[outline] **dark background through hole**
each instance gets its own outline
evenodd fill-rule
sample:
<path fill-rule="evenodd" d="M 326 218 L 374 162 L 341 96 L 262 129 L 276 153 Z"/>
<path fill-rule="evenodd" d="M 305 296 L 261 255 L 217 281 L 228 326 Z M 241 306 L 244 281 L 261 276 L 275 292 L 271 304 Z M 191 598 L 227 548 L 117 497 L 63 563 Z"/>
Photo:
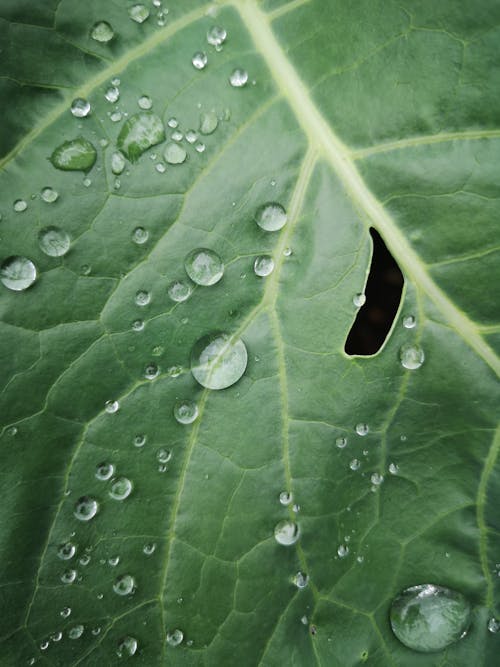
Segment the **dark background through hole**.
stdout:
<path fill-rule="evenodd" d="M 371 355 L 376 353 L 381 347 L 387 336 L 397 312 L 401 297 L 404 281 L 402 273 L 378 232 L 374 228 L 369 228 L 373 243 L 373 253 L 371 266 L 365 291 L 366 302 L 359 310 L 355 321 L 349 333 L 345 346 L 345 352 L 350 355 Z"/>

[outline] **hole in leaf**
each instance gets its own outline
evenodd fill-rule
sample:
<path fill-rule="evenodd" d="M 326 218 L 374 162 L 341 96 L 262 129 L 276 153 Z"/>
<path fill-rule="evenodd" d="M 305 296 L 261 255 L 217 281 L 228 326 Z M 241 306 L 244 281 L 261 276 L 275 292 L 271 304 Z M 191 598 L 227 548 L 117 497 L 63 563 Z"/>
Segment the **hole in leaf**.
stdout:
<path fill-rule="evenodd" d="M 347 338 L 345 345 L 345 352 L 349 355 L 358 355 L 369 356 L 378 352 L 386 339 L 394 320 L 400 303 L 404 281 L 402 273 L 398 265 L 387 248 L 380 234 L 375 229 L 370 228 L 373 247 L 371 266 L 365 291 L 366 301 L 359 311 Z"/>

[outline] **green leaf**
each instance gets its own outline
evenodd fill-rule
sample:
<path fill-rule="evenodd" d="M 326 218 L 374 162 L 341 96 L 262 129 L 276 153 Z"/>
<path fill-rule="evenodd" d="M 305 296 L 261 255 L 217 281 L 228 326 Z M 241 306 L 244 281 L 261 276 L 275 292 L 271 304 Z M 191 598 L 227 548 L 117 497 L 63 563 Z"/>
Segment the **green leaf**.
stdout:
<path fill-rule="evenodd" d="M 498 412 L 498 250 L 494 235 L 499 213 L 498 49 L 500 6 L 492 0 L 483 3 L 303 0 L 222 0 L 216 4 L 185 0 L 165 8 L 131 9 L 133 2 L 4 0 L 1 4 L 3 130 L 0 136 L 2 274 L 9 282 L 37 278 L 26 290 L 0 285 L 2 376 L 0 445 L 3 480 L 1 665 L 115 665 L 129 659 L 138 665 L 348 667 L 495 666 L 498 658 L 499 531 Z M 357 312 L 352 298 L 363 292 L 371 261 L 370 226 L 378 230 L 404 273 L 405 285 L 399 311 L 384 347 L 372 357 L 348 356 L 343 347 Z M 401 643 L 390 628 L 391 605 L 404 589 L 426 584 L 444 587 L 461 606 L 448 625 L 449 647 L 424 654 Z M 54 152 L 81 137 L 89 150 L 68 154 L 72 171 L 53 167 Z M 410 643 L 442 648 L 443 638 L 426 638 L 422 615 L 416 643 L 410 627 L 397 632 Z M 90 103 L 90 114 L 72 116 L 71 103 L 79 98 Z M 470 618 L 467 636 L 455 642 L 458 628 Z M 402 325 L 409 315 L 417 321 L 412 329 Z"/>

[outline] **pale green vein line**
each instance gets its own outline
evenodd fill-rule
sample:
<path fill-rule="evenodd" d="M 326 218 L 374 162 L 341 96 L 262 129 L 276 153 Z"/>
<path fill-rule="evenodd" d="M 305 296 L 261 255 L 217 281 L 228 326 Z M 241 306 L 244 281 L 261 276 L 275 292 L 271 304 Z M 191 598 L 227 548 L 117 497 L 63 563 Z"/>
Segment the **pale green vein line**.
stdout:
<path fill-rule="evenodd" d="M 492 444 L 489 450 L 479 482 L 476 503 L 476 510 L 477 522 L 480 534 L 479 545 L 480 563 L 487 586 L 485 604 L 490 610 L 494 611 L 494 587 L 488 561 L 488 541 L 487 534 L 488 530 L 486 521 L 485 512 L 487 497 L 488 484 L 495 467 L 500 450 L 500 425 L 496 431 Z"/>
<path fill-rule="evenodd" d="M 238 10 L 283 95 L 287 99 L 309 140 L 311 146 L 315 146 L 328 160 L 343 183 L 350 197 L 364 215 L 367 224 L 373 225 L 379 231 L 406 274 L 426 293 L 444 315 L 452 327 L 464 340 L 496 373 L 500 375 L 500 361 L 496 354 L 482 338 L 475 324 L 448 297 L 430 277 L 422 261 L 397 226 L 395 222 L 368 188 L 354 165 L 350 151 L 334 133 L 315 105 L 308 90 L 287 57 L 271 29 L 267 16 L 258 6 L 255 0 L 233 0 L 233 4 Z"/>
<path fill-rule="evenodd" d="M 447 133 L 441 133 L 433 135 L 423 135 L 392 142 L 387 142 L 364 148 L 350 151 L 351 157 L 355 160 L 362 159 L 370 156 L 376 154 L 420 146 L 425 146 L 434 144 L 458 141 L 479 140 L 493 138 L 493 139 L 500 138 L 500 130 L 475 130 Z"/>
<path fill-rule="evenodd" d="M 273 21 L 311 2 L 311 0 L 292 0 L 292 1 L 268 13 L 269 20 Z"/>
<path fill-rule="evenodd" d="M 492 248 L 464 255 L 459 256 L 449 259 L 437 262 L 429 263 L 428 266 L 433 269 L 437 267 L 445 266 L 457 263 L 466 262 L 473 260 L 481 259 L 491 254 L 496 253 L 500 250 L 500 247 L 492 247 Z"/>

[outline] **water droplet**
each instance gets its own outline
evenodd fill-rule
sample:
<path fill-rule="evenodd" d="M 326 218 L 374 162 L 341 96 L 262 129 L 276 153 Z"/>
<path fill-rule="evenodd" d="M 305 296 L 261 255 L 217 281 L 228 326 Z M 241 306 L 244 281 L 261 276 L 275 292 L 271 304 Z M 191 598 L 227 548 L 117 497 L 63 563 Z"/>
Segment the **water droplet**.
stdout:
<path fill-rule="evenodd" d="M 72 101 L 71 107 L 71 112 L 74 117 L 81 118 L 87 117 L 90 113 L 91 107 L 90 103 L 86 100 L 82 98 L 77 98 Z"/>
<path fill-rule="evenodd" d="M 195 149 L 198 153 L 202 153 L 205 151 L 206 147 L 204 143 L 202 142 L 198 142 L 195 147 Z"/>
<path fill-rule="evenodd" d="M 136 162 L 139 158 L 147 149 L 164 141 L 165 137 L 165 133 L 163 123 L 159 117 L 151 113 L 140 113 L 129 117 L 124 124 L 118 136 L 117 145 L 131 162 Z"/>
<path fill-rule="evenodd" d="M 198 248 L 189 253 L 185 259 L 184 263 L 185 269 L 188 275 L 196 284 L 204 286 L 210 286 L 216 284 L 222 278 L 224 271 L 224 265 L 219 255 L 210 249 L 202 248 Z"/>
<path fill-rule="evenodd" d="M 49 642 L 47 640 L 43 640 L 40 645 L 40 649 L 41 651 L 45 651 L 48 647 L 49 646 Z"/>
<path fill-rule="evenodd" d="M 154 543 L 148 543 L 144 545 L 143 549 L 143 553 L 147 556 L 149 556 L 153 554 L 156 549 L 156 544 Z"/>
<path fill-rule="evenodd" d="M 186 160 L 187 154 L 186 149 L 182 146 L 176 143 L 168 143 L 165 148 L 164 153 L 164 157 L 167 162 L 172 165 L 176 165 L 181 164 Z"/>
<path fill-rule="evenodd" d="M 172 132 L 171 137 L 175 142 L 181 142 L 184 137 L 183 133 L 179 130 L 174 130 L 176 131 Z"/>
<path fill-rule="evenodd" d="M 490 632 L 495 634 L 499 632 L 500 630 L 500 620 L 497 619 L 493 617 L 488 620 L 488 622 L 487 627 L 489 631 Z"/>
<path fill-rule="evenodd" d="M 143 227 L 136 227 L 132 233 L 132 238 L 133 242 L 139 245 L 145 244 L 149 237 L 149 232 Z"/>
<path fill-rule="evenodd" d="M 229 387 L 238 381 L 244 373 L 247 365 L 248 356 L 246 347 L 241 339 L 236 339 L 226 333 L 217 333 L 205 336 L 197 341 L 193 348 L 191 356 L 191 371 L 195 379 L 204 387 L 209 389 L 218 390 Z"/>
<path fill-rule="evenodd" d="M 361 464 L 360 465 L 360 461 L 358 459 L 354 459 L 350 462 L 349 466 L 351 470 L 355 471 L 359 469 Z"/>
<path fill-rule="evenodd" d="M 384 480 L 384 476 L 376 472 L 371 475 L 371 483 L 376 486 L 378 486 L 382 484 Z"/>
<path fill-rule="evenodd" d="M 119 477 L 112 480 L 111 486 L 109 492 L 109 496 L 114 499 L 120 501 L 126 499 L 131 493 L 133 489 L 133 484 L 129 478 L 123 477 Z"/>
<path fill-rule="evenodd" d="M 91 558 L 90 555 L 86 554 L 79 559 L 79 564 L 85 567 L 86 566 L 90 563 Z"/>
<path fill-rule="evenodd" d="M 299 540 L 300 533 L 298 525 L 294 522 L 290 520 L 282 520 L 275 526 L 274 533 L 275 540 L 281 545 L 288 546 L 295 544 Z"/>
<path fill-rule="evenodd" d="M 134 446 L 137 447 L 143 447 L 146 443 L 147 439 L 146 435 L 140 434 L 139 434 L 134 437 L 133 442 Z"/>
<path fill-rule="evenodd" d="M 285 209 L 280 204 L 274 203 L 267 203 L 259 208 L 256 214 L 255 220 L 262 229 L 266 231 L 277 231 L 283 228 L 287 221 L 287 215 Z"/>
<path fill-rule="evenodd" d="M 337 553 L 340 558 L 345 558 L 349 553 L 349 547 L 344 544 L 340 544 L 337 550 Z"/>
<path fill-rule="evenodd" d="M 167 125 L 171 128 L 177 128 L 178 126 L 178 121 L 175 117 L 171 117 L 167 122 Z"/>
<path fill-rule="evenodd" d="M 66 141 L 56 148 L 52 154 L 50 160 L 53 166 L 58 169 L 68 171 L 88 171 L 94 164 L 97 157 L 97 153 L 95 147 L 88 141 L 81 136 L 73 140 Z"/>
<path fill-rule="evenodd" d="M 33 262 L 27 258 L 22 256 L 11 256 L 4 260 L 0 268 L 0 279 L 3 285 L 7 288 L 14 291 L 22 291 L 27 289 L 35 282 L 37 275 L 37 271 Z"/>
<path fill-rule="evenodd" d="M 12 426 L 8 428 L 6 432 L 8 436 L 12 437 L 16 435 L 18 432 L 18 430 L 16 426 Z"/>
<path fill-rule="evenodd" d="M 132 324 L 132 329 L 137 332 L 143 330 L 145 325 L 144 326 L 144 322 L 141 320 L 135 320 Z"/>
<path fill-rule="evenodd" d="M 365 423 L 358 423 L 355 427 L 355 429 L 356 433 L 360 436 L 366 436 L 369 432 L 369 426 Z"/>
<path fill-rule="evenodd" d="M 119 564 L 120 560 L 120 556 L 116 555 L 109 558 L 108 559 L 108 563 L 111 567 L 115 567 Z"/>
<path fill-rule="evenodd" d="M 189 298 L 192 293 L 192 285 L 186 282 L 182 281 L 175 281 L 169 285 L 168 290 L 168 294 L 170 298 L 175 302 L 184 302 Z"/>
<path fill-rule="evenodd" d="M 119 409 L 119 401 L 113 400 L 108 400 L 105 404 L 105 411 L 110 414 L 116 413 Z"/>
<path fill-rule="evenodd" d="M 195 53 L 192 57 L 191 61 L 194 68 L 200 70 L 204 69 L 206 67 L 208 60 L 206 53 L 200 51 Z"/>
<path fill-rule="evenodd" d="M 217 129 L 218 123 L 218 119 L 217 114 L 213 111 L 209 111 L 201 114 L 199 127 L 200 131 L 203 135 L 209 135 L 213 133 Z"/>
<path fill-rule="evenodd" d="M 77 575 L 77 571 L 73 569 L 68 569 L 61 574 L 60 579 L 62 583 L 67 584 L 72 584 L 76 579 Z"/>
<path fill-rule="evenodd" d="M 113 589 L 115 593 L 122 596 L 126 596 L 131 594 L 135 591 L 136 585 L 135 580 L 133 576 L 128 574 L 124 574 L 116 579 L 113 585 Z"/>
<path fill-rule="evenodd" d="M 156 171 L 161 174 L 165 173 L 166 169 L 166 167 L 164 163 L 162 162 L 158 162 L 155 166 Z"/>
<path fill-rule="evenodd" d="M 26 201 L 22 199 L 17 199 L 19 200 L 14 201 L 13 207 L 15 212 L 24 212 L 27 208 L 28 206 Z"/>
<path fill-rule="evenodd" d="M 41 198 L 47 203 L 53 203 L 58 199 L 59 195 L 57 191 L 51 187 L 46 186 L 48 187 L 43 188 L 41 192 Z"/>
<path fill-rule="evenodd" d="M 229 78 L 229 82 L 231 86 L 239 88 L 243 87 L 247 84 L 248 80 L 248 74 L 246 70 L 239 68 L 235 68 L 232 72 Z"/>
<path fill-rule="evenodd" d="M 207 32 L 207 42 L 211 45 L 215 46 L 219 46 L 223 44 L 227 37 L 227 33 L 225 29 L 221 26 L 213 25 Z"/>
<path fill-rule="evenodd" d="M 194 422 L 198 416 L 198 408 L 197 404 L 193 401 L 189 400 L 183 400 L 175 404 L 174 410 L 174 416 L 177 421 L 181 424 L 185 425 L 190 424 Z"/>
<path fill-rule="evenodd" d="M 136 4 L 129 8 L 129 15 L 132 20 L 140 24 L 147 20 L 150 14 L 149 9 L 145 5 L 141 4 Z"/>
<path fill-rule="evenodd" d="M 462 637 L 469 627 L 471 620 L 471 608 L 469 603 L 461 593 L 439 586 L 428 584 L 423 584 L 405 589 L 393 601 L 390 612 L 390 620 L 393 632 L 402 643 L 409 648 L 421 652 L 428 653 L 442 650 Z"/>
<path fill-rule="evenodd" d="M 144 371 L 144 375 L 145 379 L 150 380 L 157 378 L 160 372 L 160 371 L 159 367 L 155 364 L 154 363 L 150 363 L 145 367 Z"/>
<path fill-rule="evenodd" d="M 119 122 L 122 118 L 122 114 L 120 111 L 116 110 L 110 114 L 110 120 L 113 122 Z"/>
<path fill-rule="evenodd" d="M 76 547 L 72 542 L 67 542 L 60 545 L 57 552 L 58 557 L 63 560 L 68 560 L 74 557 L 76 551 Z"/>
<path fill-rule="evenodd" d="M 400 352 L 400 360 L 403 367 L 409 370 L 415 370 L 420 368 L 424 362 L 425 356 L 423 349 L 417 345 L 406 344 L 401 347 Z"/>
<path fill-rule="evenodd" d="M 106 481 L 110 479 L 114 473 L 115 469 L 113 464 L 106 462 L 104 462 L 99 464 L 96 468 L 95 476 L 98 480 L 102 481 Z"/>
<path fill-rule="evenodd" d="M 147 110 L 151 109 L 153 105 L 152 101 L 150 97 L 146 95 L 142 95 L 138 100 L 138 105 L 141 109 L 146 110 Z"/>
<path fill-rule="evenodd" d="M 309 579 L 308 575 L 300 571 L 299 571 L 294 575 L 293 580 L 293 582 L 295 586 L 299 589 L 303 589 L 304 588 L 308 585 Z"/>
<path fill-rule="evenodd" d="M 111 157 L 111 169 L 113 174 L 118 175 L 122 174 L 124 170 L 126 163 L 124 155 L 119 151 L 114 151 Z"/>
<path fill-rule="evenodd" d="M 257 257 L 254 262 L 254 271 L 256 275 L 260 277 L 264 277 L 268 276 L 273 272 L 275 265 L 273 258 L 269 255 L 263 255 Z"/>
<path fill-rule="evenodd" d="M 184 636 L 183 631 L 179 629 L 175 629 L 166 633 L 166 641 L 170 646 L 175 647 L 181 644 L 183 640 Z"/>
<path fill-rule="evenodd" d="M 135 655 L 138 647 L 138 643 L 137 639 L 131 636 L 127 636 L 118 641 L 117 654 L 119 658 L 124 657 L 131 656 Z"/>
<path fill-rule="evenodd" d="M 64 607 L 60 612 L 60 616 L 65 619 L 69 617 L 72 611 L 70 607 Z"/>
<path fill-rule="evenodd" d="M 398 465 L 394 463 L 390 463 L 388 469 L 390 473 L 390 474 L 394 475 L 398 474 L 399 470 L 399 466 Z"/>
<path fill-rule="evenodd" d="M 282 491 L 279 495 L 279 500 L 282 505 L 286 506 L 290 505 L 293 499 L 293 494 L 290 492 L 286 491 Z"/>
<path fill-rule="evenodd" d="M 172 456 L 172 452 L 171 451 L 167 449 L 162 448 L 157 451 L 156 456 L 157 459 L 159 463 L 163 463 L 163 464 L 167 463 L 171 460 Z"/>
<path fill-rule="evenodd" d="M 116 86 L 109 86 L 105 92 L 104 96 L 107 101 L 111 103 L 116 103 L 119 99 L 120 95 L 120 91 L 118 87 Z"/>
<path fill-rule="evenodd" d="M 74 508 L 74 515 L 78 520 L 85 521 L 89 521 L 97 514 L 99 507 L 98 503 L 94 497 L 88 496 L 81 496 L 78 500 Z"/>
<path fill-rule="evenodd" d="M 338 437 L 335 442 L 336 446 L 341 449 L 345 448 L 347 444 L 347 438 L 343 437 Z"/>
<path fill-rule="evenodd" d="M 139 290 L 136 294 L 135 299 L 135 303 L 139 306 L 143 307 L 149 304 L 151 300 L 151 296 L 150 293 L 144 290 Z"/>
<path fill-rule="evenodd" d="M 191 129 L 186 132 L 186 139 L 188 143 L 192 144 L 197 140 L 198 136 L 197 132 Z"/>
<path fill-rule="evenodd" d="M 362 306 L 366 303 L 366 297 L 364 293 L 357 293 L 353 298 L 353 302 L 354 306 L 358 307 L 358 308 Z"/>
<path fill-rule="evenodd" d="M 175 366 L 170 367 L 167 372 L 169 376 L 175 378 L 182 374 L 182 370 L 183 370 L 181 366 L 173 365 Z"/>
<path fill-rule="evenodd" d="M 40 248 L 47 256 L 57 257 L 65 255 L 69 250 L 71 243 L 69 235 L 65 231 L 58 227 L 54 226 L 43 228 L 39 233 L 38 240 Z"/>
<path fill-rule="evenodd" d="M 71 639 L 77 639 L 81 637 L 83 635 L 84 631 L 84 626 L 81 624 L 80 624 L 73 626 L 68 632 L 68 637 Z"/>
<path fill-rule="evenodd" d="M 102 43 L 106 43 L 110 41 L 114 36 L 114 32 L 111 26 L 108 22 L 104 21 L 99 21 L 94 24 L 90 32 L 91 38 L 98 42 Z"/>
<path fill-rule="evenodd" d="M 412 315 L 410 315 L 403 318 L 403 324 L 404 328 L 411 329 L 415 327 L 416 325 L 416 318 Z"/>

